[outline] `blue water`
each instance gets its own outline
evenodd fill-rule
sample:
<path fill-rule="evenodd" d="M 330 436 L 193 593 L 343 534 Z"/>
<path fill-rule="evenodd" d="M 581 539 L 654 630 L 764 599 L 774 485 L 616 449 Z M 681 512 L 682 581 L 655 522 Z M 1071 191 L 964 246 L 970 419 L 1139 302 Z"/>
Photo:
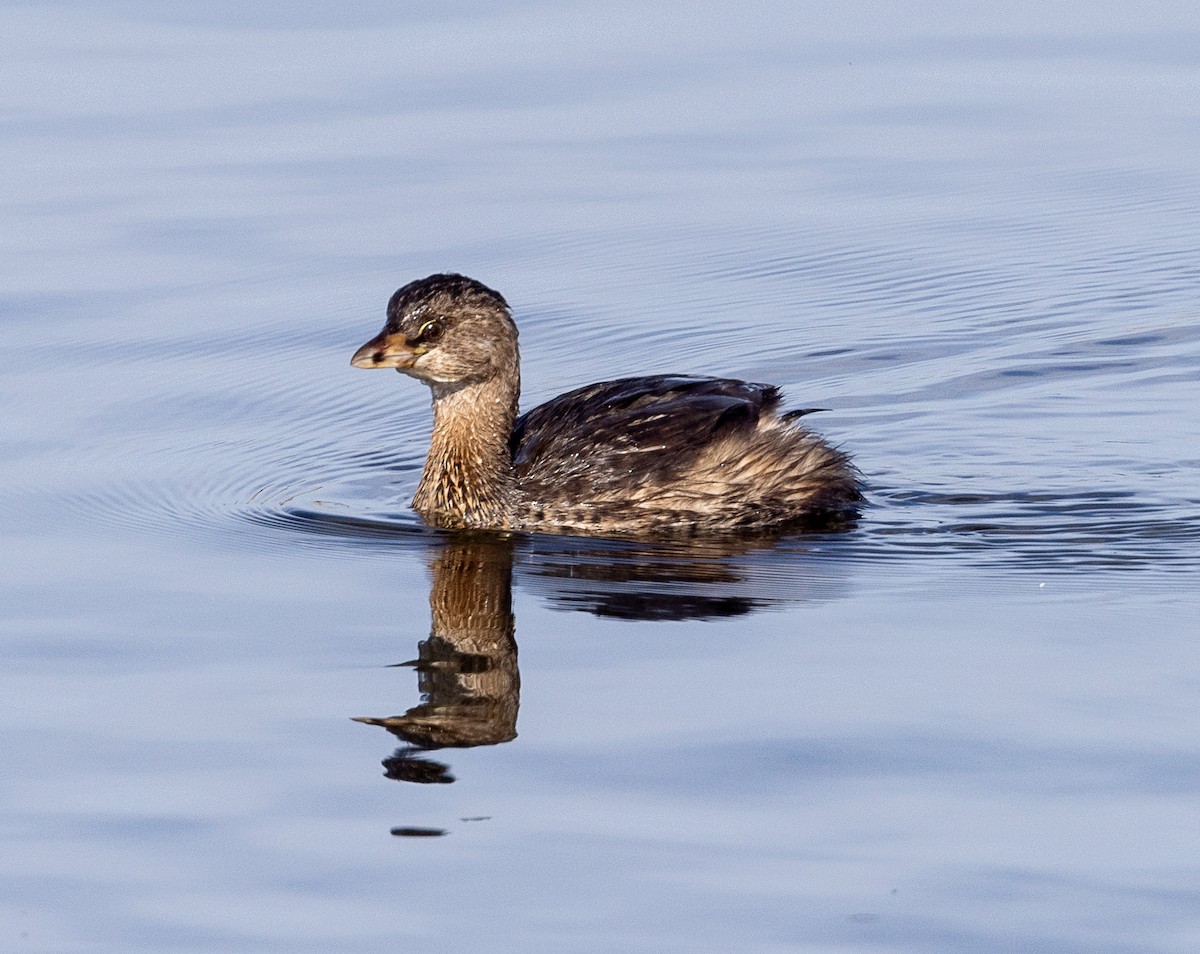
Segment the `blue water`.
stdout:
<path fill-rule="evenodd" d="M 1198 572 L 1200 568 L 1200 72 L 1200 19 L 1189 4 L 919 5 L 450 3 L 413 11 L 385 3 L 169 5 L 5 4 L 0 92 L 4 280 L 0 288 L 0 950 L 43 952 L 687 951 L 692 952 L 1193 952 L 1200 947 Z M 450 268 L 502 290 L 522 327 L 524 407 L 583 383 L 636 373 L 697 372 L 776 383 L 862 466 L 871 504 L 849 533 L 733 543 L 636 544 L 531 536 L 471 543 L 426 530 L 408 508 L 429 436 L 428 392 L 411 380 L 348 367 L 399 284 Z"/>

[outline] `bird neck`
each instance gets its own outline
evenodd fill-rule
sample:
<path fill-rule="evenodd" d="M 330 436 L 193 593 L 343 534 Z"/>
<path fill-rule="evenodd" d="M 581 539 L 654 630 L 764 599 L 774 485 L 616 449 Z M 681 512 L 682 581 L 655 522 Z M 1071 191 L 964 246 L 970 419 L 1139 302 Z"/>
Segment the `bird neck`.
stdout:
<path fill-rule="evenodd" d="M 502 528 L 508 525 L 513 477 L 510 440 L 517 413 L 519 377 L 504 379 L 498 376 L 485 382 L 451 388 L 433 387 L 434 423 L 429 452 L 413 503 L 414 509 L 433 525 L 453 528 Z"/>

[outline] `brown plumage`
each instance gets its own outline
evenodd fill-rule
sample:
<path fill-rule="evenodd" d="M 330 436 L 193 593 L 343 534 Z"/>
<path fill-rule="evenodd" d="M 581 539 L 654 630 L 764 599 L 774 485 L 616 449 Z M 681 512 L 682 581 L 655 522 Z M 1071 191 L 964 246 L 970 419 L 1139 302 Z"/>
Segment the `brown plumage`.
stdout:
<path fill-rule="evenodd" d="M 434 275 L 399 288 L 388 304 L 386 328 L 357 351 L 351 363 L 360 368 L 392 368 L 426 382 L 433 394 L 434 424 L 430 450 L 412 506 L 429 524 L 449 528 L 510 529 L 625 535 L 825 527 L 852 517 L 862 499 L 858 473 L 847 456 L 798 423 L 806 409 L 779 414 L 781 395 L 776 387 L 728 379 L 688 376 L 647 376 L 610 381 L 574 390 L 517 417 L 520 382 L 517 331 L 504 298 L 484 285 L 460 275 Z"/>

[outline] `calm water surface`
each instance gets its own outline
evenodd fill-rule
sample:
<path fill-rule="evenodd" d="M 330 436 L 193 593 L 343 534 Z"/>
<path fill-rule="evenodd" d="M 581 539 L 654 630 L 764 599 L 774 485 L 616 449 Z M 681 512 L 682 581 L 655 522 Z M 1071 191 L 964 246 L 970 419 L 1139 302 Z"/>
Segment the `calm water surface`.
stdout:
<path fill-rule="evenodd" d="M 1192 952 L 1200 949 L 1200 671 L 1195 644 L 1200 607 L 1200 71 L 1200 23 L 1191 4 L 913 5 L 448 3 L 413 11 L 382 3 L 176 6 L 5 3 L 0 94 L 4 279 L 0 291 L 0 644 L 1 650 L 0 949 L 36 952 L 319 952 L 436 951 Z M 443 268 L 464 271 L 505 292 L 523 329 L 525 406 L 587 381 L 682 370 L 777 382 L 862 464 L 872 504 L 850 533 L 730 544 L 642 545 L 551 537 L 460 539 L 425 530 L 407 508 L 429 436 L 428 392 L 409 379 L 348 368 L 398 284 Z"/>

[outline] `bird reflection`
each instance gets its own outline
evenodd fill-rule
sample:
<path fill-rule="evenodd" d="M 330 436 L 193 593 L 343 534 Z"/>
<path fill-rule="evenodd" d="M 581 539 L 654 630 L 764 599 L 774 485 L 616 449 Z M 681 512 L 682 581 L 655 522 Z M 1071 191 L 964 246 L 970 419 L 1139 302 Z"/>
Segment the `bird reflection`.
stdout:
<path fill-rule="evenodd" d="M 423 701 L 402 715 L 382 718 L 360 717 L 355 721 L 381 726 L 406 743 L 383 762 L 387 778 L 418 783 L 453 783 L 448 766 L 425 757 L 423 753 L 446 748 L 462 748 L 503 743 L 515 739 L 520 686 L 511 591 L 514 540 L 503 536 L 455 536 L 433 554 L 430 564 L 432 583 L 429 598 L 432 616 L 431 636 L 418 644 L 418 658 L 398 665 L 416 668 Z"/>
<path fill-rule="evenodd" d="M 829 595 L 844 585 L 845 562 L 822 559 L 819 551 L 828 538 L 814 537 L 774 540 L 762 537 L 696 540 L 671 543 L 639 543 L 563 537 L 457 533 L 434 535 L 429 557 L 432 628 L 429 637 L 418 644 L 418 658 L 398 665 L 416 669 L 422 701 L 399 716 L 359 717 L 356 721 L 383 727 L 404 743 L 383 764 L 387 778 L 426 785 L 455 782 L 449 766 L 428 756 L 436 750 L 501 744 L 516 738 L 520 683 L 511 596 L 515 559 L 523 586 L 541 595 L 554 607 L 629 620 L 716 620 L 745 615 L 770 606 Z"/>
<path fill-rule="evenodd" d="M 430 756 L 439 750 L 501 744 L 516 739 L 520 687 L 512 596 L 514 562 L 521 585 L 559 609 L 631 620 L 726 620 L 780 604 L 834 596 L 845 589 L 848 563 L 840 559 L 826 559 L 822 551 L 832 538 L 826 536 L 773 540 L 765 538 L 638 543 L 562 537 L 489 534 L 429 534 L 430 603 L 432 622 L 429 638 L 419 642 L 417 658 L 398 665 L 416 669 L 422 701 L 399 716 L 359 717 L 356 721 L 383 727 L 403 743 L 382 763 L 388 778 L 422 785 L 454 783 L 449 765 Z M 439 837 L 448 829 L 406 825 L 390 829 L 394 837 Z"/>
<path fill-rule="evenodd" d="M 691 621 L 729 619 L 787 603 L 827 597 L 844 588 L 845 563 L 821 559 L 820 549 L 851 526 L 843 523 L 837 532 L 802 537 L 730 536 L 644 542 L 546 536 L 528 536 L 520 554 L 521 585 L 540 593 L 557 608 L 588 612 L 596 616 L 645 621 Z"/>

